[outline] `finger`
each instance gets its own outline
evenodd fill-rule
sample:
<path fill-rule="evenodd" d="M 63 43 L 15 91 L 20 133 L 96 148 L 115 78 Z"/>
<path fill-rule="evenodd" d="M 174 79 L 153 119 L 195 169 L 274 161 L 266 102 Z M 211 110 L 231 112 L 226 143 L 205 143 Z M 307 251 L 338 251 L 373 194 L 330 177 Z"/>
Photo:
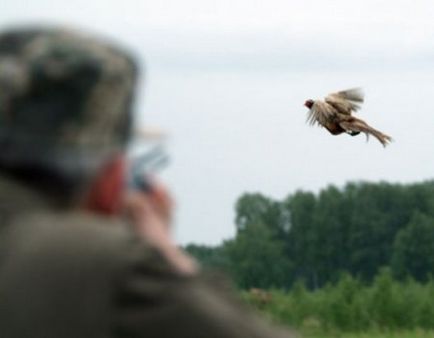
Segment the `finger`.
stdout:
<path fill-rule="evenodd" d="M 124 208 L 128 216 L 132 217 L 135 219 L 143 218 L 146 215 L 151 213 L 153 208 L 151 203 L 146 195 L 140 192 L 136 191 L 129 191 L 125 194 L 124 203 Z"/>
<path fill-rule="evenodd" d="M 158 213 L 163 217 L 167 219 L 171 219 L 172 213 L 173 212 L 174 202 L 166 186 L 157 179 L 152 177 L 151 184 L 151 188 L 146 195 L 149 199 L 149 201 L 153 206 Z"/>

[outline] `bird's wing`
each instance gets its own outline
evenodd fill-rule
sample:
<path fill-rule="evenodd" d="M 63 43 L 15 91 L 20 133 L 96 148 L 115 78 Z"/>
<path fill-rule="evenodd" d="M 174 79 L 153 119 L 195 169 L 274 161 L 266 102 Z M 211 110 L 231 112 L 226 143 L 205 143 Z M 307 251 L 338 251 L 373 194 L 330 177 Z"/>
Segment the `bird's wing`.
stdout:
<path fill-rule="evenodd" d="M 336 116 L 336 112 L 334 108 L 330 105 L 324 102 L 316 100 L 313 105 L 309 111 L 307 117 L 307 123 L 311 125 L 315 125 L 316 124 L 324 126 L 327 122 L 328 121 Z"/>
<path fill-rule="evenodd" d="M 354 88 L 329 94 L 325 99 L 325 102 L 333 106 L 339 113 L 347 115 L 351 115 L 352 112 L 355 112 L 361 108 L 360 103 L 364 103 L 364 94 L 361 88 Z"/>

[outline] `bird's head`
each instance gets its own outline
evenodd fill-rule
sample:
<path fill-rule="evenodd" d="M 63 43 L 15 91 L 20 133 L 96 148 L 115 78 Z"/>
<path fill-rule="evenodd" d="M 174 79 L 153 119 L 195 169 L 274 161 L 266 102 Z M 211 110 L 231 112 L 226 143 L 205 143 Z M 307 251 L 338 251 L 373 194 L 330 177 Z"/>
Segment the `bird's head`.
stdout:
<path fill-rule="evenodd" d="M 309 99 L 305 101 L 304 106 L 305 106 L 310 109 L 311 109 L 314 103 L 315 102 L 311 99 Z"/>

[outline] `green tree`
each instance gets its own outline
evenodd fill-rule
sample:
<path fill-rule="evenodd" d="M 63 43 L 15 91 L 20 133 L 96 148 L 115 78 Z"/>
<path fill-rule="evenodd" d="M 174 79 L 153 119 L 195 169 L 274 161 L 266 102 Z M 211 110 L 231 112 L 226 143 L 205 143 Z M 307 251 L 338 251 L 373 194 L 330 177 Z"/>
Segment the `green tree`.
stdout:
<path fill-rule="evenodd" d="M 316 194 L 310 192 L 298 191 L 280 202 L 256 192 L 242 195 L 236 203 L 236 237 L 217 247 L 189 246 L 185 248 L 207 267 L 216 267 L 230 271 L 237 283 L 244 288 L 253 286 L 260 287 L 270 286 L 289 287 L 295 280 L 302 279 L 308 289 L 316 289 L 329 283 L 337 283 L 342 272 L 347 272 L 364 282 L 370 282 L 376 277 L 381 266 L 392 266 L 394 274 L 401 277 L 410 275 L 419 280 L 426 280 L 428 273 L 434 269 L 434 244 L 432 224 L 434 217 L 434 180 L 410 185 L 391 184 L 383 182 L 377 183 L 357 182 L 349 183 L 342 189 L 330 186 Z"/>
<path fill-rule="evenodd" d="M 392 268 L 394 273 L 399 277 L 410 275 L 420 281 L 424 281 L 428 280 L 429 276 L 434 270 L 434 218 L 418 212 L 416 212 L 407 226 L 398 233 L 395 240 L 392 261 Z"/>
<path fill-rule="evenodd" d="M 200 245 L 192 244 L 188 244 L 184 249 L 200 263 L 204 268 L 209 269 L 215 269 L 227 271 L 229 264 L 228 257 L 224 249 L 223 245 L 213 247 L 213 246 Z"/>
<path fill-rule="evenodd" d="M 294 262 L 294 279 L 302 279 L 309 288 L 317 288 L 319 283 L 319 273 L 318 269 L 319 263 L 319 257 L 317 247 L 320 240 L 318 236 L 318 231 L 314 222 L 314 216 L 316 204 L 316 198 L 314 194 L 309 192 L 298 191 L 293 195 L 288 197 L 283 204 L 290 218 L 290 227 L 289 236 L 285 239 L 286 253 Z"/>
<path fill-rule="evenodd" d="M 284 253 L 284 247 L 283 242 L 275 239 L 271 230 L 263 224 L 250 225 L 244 229 L 239 231 L 235 239 L 225 243 L 225 249 L 230 261 L 230 272 L 236 283 L 241 288 L 248 289 L 253 287 L 258 288 L 284 288 L 288 286 L 291 275 L 291 265 Z"/>
<path fill-rule="evenodd" d="M 236 210 L 236 218 L 235 220 L 237 231 L 241 231 L 250 225 L 254 225 L 261 224 L 270 229 L 275 237 L 282 238 L 288 233 L 289 227 L 289 218 L 282 205 L 282 204 L 258 193 L 252 194 L 244 194 L 237 200 L 235 208 Z"/>
<path fill-rule="evenodd" d="M 328 188 L 320 192 L 317 203 L 313 220 L 314 220 L 315 228 L 317 232 L 318 243 L 316 244 L 317 258 L 317 264 L 316 268 L 319 273 L 319 285 L 321 286 L 330 281 L 335 282 L 339 277 L 340 272 L 346 269 L 348 265 L 348 236 L 350 224 L 344 219 L 345 208 L 344 207 L 344 200 L 342 192 L 334 186 L 329 186 Z"/>
<path fill-rule="evenodd" d="M 408 190 L 399 185 L 395 185 L 382 182 L 377 184 L 369 183 L 360 183 L 355 185 L 347 186 L 349 190 L 348 194 L 352 199 L 352 210 L 350 218 L 349 240 L 350 254 L 350 271 L 361 278 L 366 281 L 371 281 L 377 273 L 380 266 L 389 266 L 393 249 L 393 243 L 397 232 L 406 225 L 412 212 L 411 201 L 408 195 Z"/>

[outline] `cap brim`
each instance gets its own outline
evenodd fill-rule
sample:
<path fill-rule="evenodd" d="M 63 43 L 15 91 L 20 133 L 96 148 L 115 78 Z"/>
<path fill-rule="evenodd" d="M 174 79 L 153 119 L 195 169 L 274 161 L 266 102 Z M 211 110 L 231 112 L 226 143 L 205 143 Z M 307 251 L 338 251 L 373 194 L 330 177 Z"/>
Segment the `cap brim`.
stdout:
<path fill-rule="evenodd" d="M 133 134 L 133 138 L 139 141 L 156 141 L 165 139 L 167 137 L 167 133 L 166 133 L 161 129 L 154 127 L 148 127 L 144 128 L 136 129 Z"/>

